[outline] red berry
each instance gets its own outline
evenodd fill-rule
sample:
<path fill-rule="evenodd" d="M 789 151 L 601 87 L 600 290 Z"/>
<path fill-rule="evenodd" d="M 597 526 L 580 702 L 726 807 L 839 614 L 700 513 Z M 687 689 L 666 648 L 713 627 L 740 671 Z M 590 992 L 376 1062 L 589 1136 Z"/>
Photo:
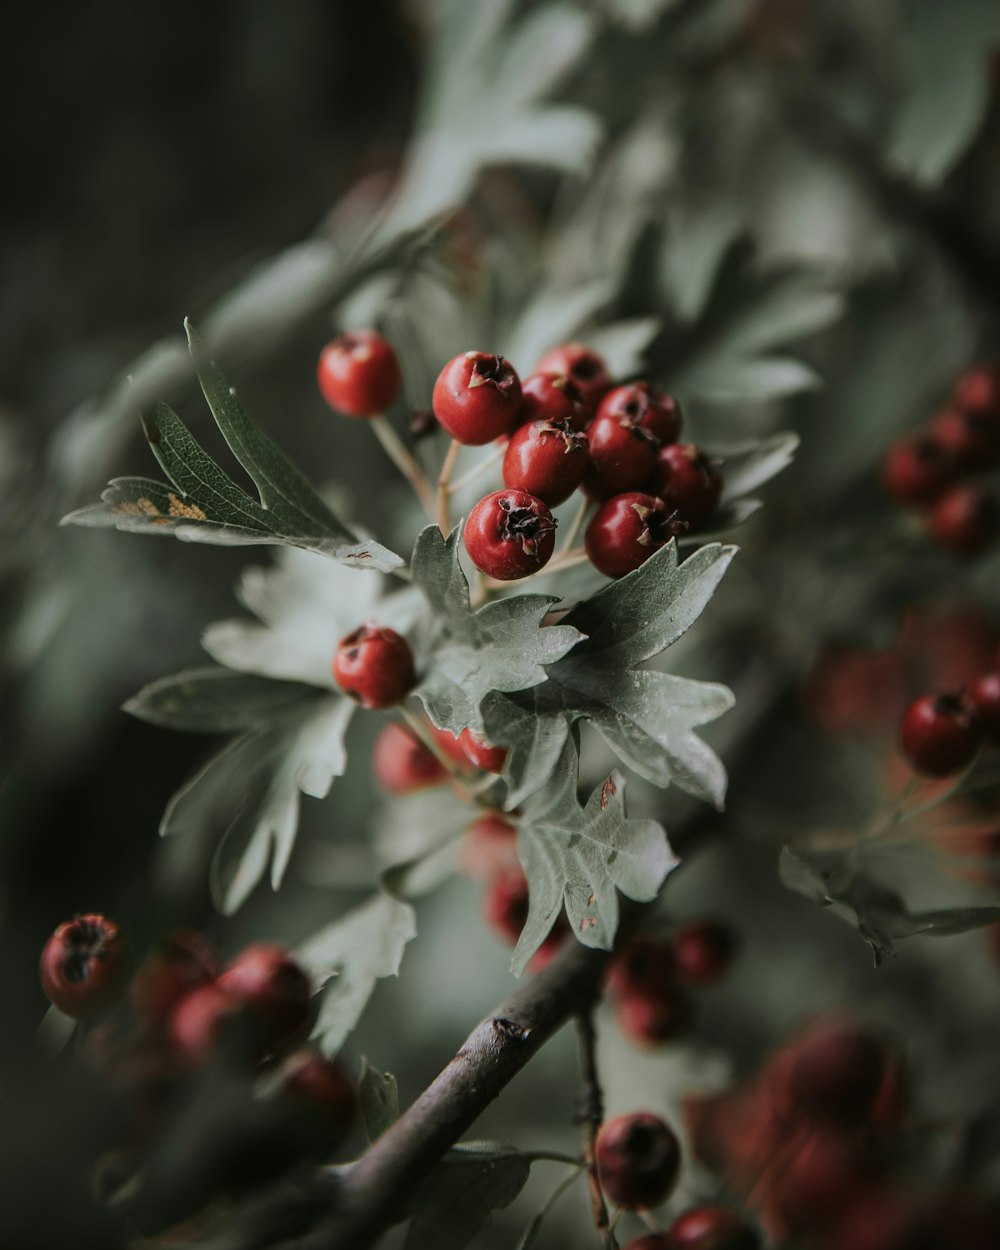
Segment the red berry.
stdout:
<path fill-rule="evenodd" d="M 888 1047 L 883 1039 L 852 1024 L 824 1029 L 803 1040 L 799 1045 L 788 1070 L 788 1092 L 793 1112 L 812 1123 L 844 1130 L 858 1128 L 869 1118 L 880 1093 L 889 1053 Z"/>
<path fill-rule="evenodd" d="M 76 1019 L 84 1018 L 112 1007 L 125 993 L 129 972 L 129 954 L 123 935 L 115 922 L 100 914 L 85 914 L 61 924 L 47 941 L 40 958 L 40 973 L 42 988 L 52 1004 L 61 1012 Z"/>
<path fill-rule="evenodd" d="M 549 372 L 531 374 L 522 384 L 522 403 L 519 418 L 521 424 L 538 421 L 569 424 L 574 430 L 583 431 L 593 416 L 593 408 L 580 389 L 567 376 Z"/>
<path fill-rule="evenodd" d="M 207 1062 L 215 1052 L 225 1049 L 241 1051 L 247 1058 L 258 1058 L 264 1048 L 263 1021 L 248 1008 L 246 1003 L 226 992 L 219 982 L 212 982 L 193 989 L 176 1003 L 169 1019 L 169 1038 L 175 1052 L 187 1064 L 198 1065 Z"/>
<path fill-rule="evenodd" d="M 306 973 L 284 948 L 270 943 L 257 943 L 241 952 L 219 979 L 219 987 L 235 1000 L 253 1009 L 265 1021 L 268 1044 L 281 1042 L 302 1030 L 309 1021 L 312 986 Z"/>
<path fill-rule="evenodd" d="M 680 407 L 675 397 L 652 387 L 647 382 L 637 382 L 615 388 L 604 397 L 598 410 L 598 416 L 624 417 L 636 423 L 651 434 L 662 444 L 676 443 L 682 427 L 682 415 Z"/>
<path fill-rule="evenodd" d="M 529 904 L 528 882 L 519 867 L 495 878 L 488 887 L 483 900 L 483 912 L 486 922 L 505 943 L 513 946 L 517 942 L 528 916 Z M 549 961 L 561 946 L 567 935 L 567 927 L 564 916 L 558 921 L 532 959 L 531 967 L 537 971 Z"/>
<path fill-rule="evenodd" d="M 344 1134 L 351 1127 L 358 1110 L 358 1098 L 354 1084 L 339 1065 L 310 1048 L 293 1052 L 281 1065 L 280 1074 L 284 1094 L 322 1117 L 330 1127 Z"/>
<path fill-rule="evenodd" d="M 458 741 L 468 760 L 481 770 L 499 775 L 502 771 L 508 754 L 507 749 L 491 745 L 470 729 L 466 729 L 460 735 Z"/>
<path fill-rule="evenodd" d="M 474 821 L 466 831 L 460 851 L 460 865 L 463 871 L 473 877 L 493 878 L 499 875 L 518 876 L 520 871 L 516 852 L 517 830 L 510 822 L 494 814 L 487 814 Z"/>
<path fill-rule="evenodd" d="M 616 1205 L 629 1209 L 652 1207 L 665 1199 L 676 1181 L 680 1165 L 680 1148 L 676 1135 L 660 1118 L 648 1113 L 637 1113 L 617 1117 L 605 1123 L 600 1129 L 595 1146 L 595 1156 L 601 1184 L 608 1199 Z"/>
<path fill-rule="evenodd" d="M 374 775 L 383 788 L 393 794 L 404 794 L 443 782 L 447 777 L 447 770 L 434 754 L 406 728 L 391 722 L 382 729 L 375 741 L 372 758 Z"/>
<path fill-rule="evenodd" d="M 374 330 L 359 330 L 342 334 L 323 349 L 319 359 L 318 378 L 321 394 L 331 407 L 351 417 L 367 417 L 381 413 L 392 405 L 400 389 L 401 375 L 395 352 L 389 343 Z"/>
<path fill-rule="evenodd" d="M 404 699 L 415 683 L 415 674 L 412 654 L 408 642 L 394 630 L 370 622 L 361 626 L 339 642 L 333 661 L 333 676 L 343 692 L 367 709 L 378 709 L 393 706 Z"/>
<path fill-rule="evenodd" d="M 667 1235 L 668 1250 L 748 1250 L 759 1250 L 760 1242 L 754 1230 L 734 1212 L 725 1208 L 706 1206 L 692 1209 L 681 1215 L 671 1226 Z"/>
<path fill-rule="evenodd" d="M 674 932 L 672 941 L 677 970 L 681 981 L 692 986 L 707 985 L 716 981 L 727 971 L 735 956 L 737 948 L 736 936 L 728 926 L 715 922 L 706 920 L 691 922 L 681 926 Z"/>
<path fill-rule="evenodd" d="M 512 435 L 503 462 L 503 479 L 508 488 L 525 491 L 551 506 L 566 500 L 582 482 L 590 461 L 587 436 L 576 431 L 568 423 L 539 420 L 522 426 Z"/>
<path fill-rule="evenodd" d="M 904 506 L 921 506 L 932 502 L 955 481 L 957 473 L 956 456 L 937 438 L 926 434 L 905 436 L 892 444 L 885 455 L 882 468 L 882 480 L 887 493 L 898 503 Z"/>
<path fill-rule="evenodd" d="M 465 526 L 465 545 L 470 558 L 480 571 L 498 580 L 515 580 L 541 569 L 550 559 L 554 547 L 556 522 L 546 504 L 525 491 L 509 489 L 490 493 L 473 507 Z"/>
<path fill-rule="evenodd" d="M 993 741 L 1000 740 L 1000 672 L 993 672 L 978 678 L 972 685 L 968 693 L 967 698 L 984 733 Z"/>
<path fill-rule="evenodd" d="M 455 357 L 442 369 L 435 384 L 432 399 L 434 413 L 441 426 L 456 440 L 467 445 L 483 445 L 511 432 L 518 423 L 522 394 L 520 381 L 514 369 L 502 356 L 470 351 Z"/>
<path fill-rule="evenodd" d="M 586 478 L 586 489 L 592 497 L 602 498 L 642 487 L 649 477 L 656 463 L 659 444 L 654 435 L 640 424 L 638 419 L 622 413 L 605 412 L 603 403 L 600 411 L 587 430 L 592 464 Z"/>
<path fill-rule="evenodd" d="M 132 981 L 130 992 L 133 1009 L 139 1018 L 155 1026 L 163 1024 L 180 998 L 196 988 L 214 981 L 220 969 L 216 953 L 199 934 L 192 932 L 178 932 L 167 937 L 146 957 Z"/>
<path fill-rule="evenodd" d="M 1000 415 L 1000 366 L 979 366 L 966 371 L 956 382 L 953 392 L 953 399 L 957 406 L 967 412 L 995 415 Z"/>
<path fill-rule="evenodd" d="M 690 1027 L 694 1013 L 690 999 L 684 990 L 676 986 L 666 986 L 656 992 L 637 992 L 620 997 L 616 1006 L 616 1019 L 623 1034 L 639 1046 L 656 1046 L 686 1033 Z"/>
<path fill-rule="evenodd" d="M 715 465 L 702 450 L 692 444 L 670 444 L 660 449 L 652 477 L 652 489 L 666 504 L 668 509 L 677 511 L 682 519 L 695 527 L 707 520 L 717 507 L 722 491 L 722 478 Z"/>
<path fill-rule="evenodd" d="M 537 363 L 535 372 L 556 374 L 568 376 L 594 410 L 612 384 L 604 359 L 593 350 L 580 343 L 571 343 L 551 349 Z"/>
<path fill-rule="evenodd" d="M 673 988 L 676 984 L 676 966 L 673 947 L 669 941 L 640 936 L 628 940 L 616 954 L 610 965 L 606 979 L 606 990 L 612 997 L 621 998 L 637 995 L 649 996 Z"/>
<path fill-rule="evenodd" d="M 455 767 L 465 772 L 470 772 L 469 759 L 460 737 L 447 729 L 440 729 L 428 723 L 428 730 L 440 752 L 446 756 Z"/>
<path fill-rule="evenodd" d="M 792 1157 L 786 1160 L 779 1174 L 774 1177 L 774 1190 L 783 1215 L 792 1227 L 800 1229 L 822 1226 L 840 1211 L 875 1178 L 857 1138 L 824 1131 L 811 1134 L 801 1145 L 796 1146 Z"/>
<path fill-rule="evenodd" d="M 588 524 L 585 534 L 585 547 L 590 560 L 600 572 L 609 577 L 620 577 L 637 568 L 672 538 L 685 531 L 686 525 L 675 518 L 662 501 L 652 496 L 636 492 L 619 494 L 602 504 Z"/>
<path fill-rule="evenodd" d="M 979 470 L 995 464 L 1000 448 L 1000 413 L 969 412 L 958 409 L 944 409 L 936 415 L 931 424 L 931 437 L 960 470 Z"/>
<path fill-rule="evenodd" d="M 967 703 L 958 695 L 923 696 L 912 703 L 903 716 L 900 731 L 900 742 L 903 753 L 917 772 L 934 777 L 942 777 L 958 771 L 970 763 L 980 745 L 981 731 Z"/>
<path fill-rule="evenodd" d="M 956 552 L 973 554 L 983 550 L 994 542 L 1000 532 L 1000 511 L 995 495 L 985 486 L 975 483 L 955 487 L 937 501 L 929 518 L 929 532 L 938 543 Z"/>

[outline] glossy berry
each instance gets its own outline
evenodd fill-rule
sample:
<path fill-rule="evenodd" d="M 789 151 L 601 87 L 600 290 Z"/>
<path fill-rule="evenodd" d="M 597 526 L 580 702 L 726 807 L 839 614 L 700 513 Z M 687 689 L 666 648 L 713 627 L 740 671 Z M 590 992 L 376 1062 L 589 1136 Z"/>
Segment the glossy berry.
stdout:
<path fill-rule="evenodd" d="M 958 771 L 970 763 L 980 745 L 981 730 L 966 701 L 956 694 L 923 696 L 912 703 L 904 714 L 900 729 L 900 743 L 903 753 L 917 772 L 931 777 L 943 777 Z"/>
<path fill-rule="evenodd" d="M 954 453 L 948 449 L 936 438 L 925 434 L 905 436 L 892 444 L 886 454 L 882 465 L 882 480 L 887 493 L 903 507 L 919 507 L 934 502 L 955 480 L 958 468 Z"/>
<path fill-rule="evenodd" d="M 556 523 L 547 504 L 523 490 L 508 489 L 491 493 L 477 503 L 470 512 L 463 535 L 470 560 L 486 575 L 502 581 L 515 580 L 535 572 L 548 562 L 554 549 Z"/>
<path fill-rule="evenodd" d="M 374 743 L 372 761 L 375 778 L 384 789 L 393 794 L 405 794 L 443 782 L 447 777 L 447 770 L 434 754 L 405 727 L 391 722 L 381 730 Z"/>
<path fill-rule="evenodd" d="M 956 382 L 953 392 L 953 398 L 956 405 L 966 412 L 988 414 L 1000 416 L 1000 366 L 979 366 L 966 371 Z"/>
<path fill-rule="evenodd" d="M 720 923 L 706 920 L 690 922 L 679 927 L 673 934 L 672 943 L 678 977 L 683 983 L 693 986 L 709 985 L 715 982 L 728 970 L 736 954 L 737 942 L 735 935 L 729 927 Z"/>
<path fill-rule="evenodd" d="M 681 1215 L 671 1226 L 667 1234 L 667 1250 L 759 1250 L 760 1242 L 756 1232 L 736 1213 L 726 1208 L 706 1206 L 690 1210 Z"/>
<path fill-rule="evenodd" d="M 960 470 L 977 471 L 992 466 L 1000 453 L 1000 413 L 967 412 L 957 408 L 941 410 L 934 418 L 930 425 L 931 437 Z"/>
<path fill-rule="evenodd" d="M 392 629 L 370 622 L 361 626 L 339 642 L 333 661 L 333 676 L 343 692 L 367 709 L 378 709 L 393 706 L 404 699 L 416 681 L 412 654 L 407 640 Z"/>
<path fill-rule="evenodd" d="M 616 1005 L 616 1020 L 623 1034 L 638 1046 L 653 1047 L 683 1035 L 690 1029 L 695 1014 L 689 995 L 677 985 L 669 985 L 655 992 L 638 992 L 620 997 Z"/>
<path fill-rule="evenodd" d="M 1000 672 L 993 672 L 984 675 L 976 680 L 968 690 L 967 701 L 972 708 L 984 735 L 994 742 L 1000 740 Z"/>
<path fill-rule="evenodd" d="M 460 735 L 458 741 L 465 755 L 471 763 L 483 771 L 500 775 L 502 771 L 508 754 L 507 749 L 491 745 L 483 738 L 467 728 Z"/>
<path fill-rule="evenodd" d="M 318 381 L 323 398 L 335 410 L 353 417 L 367 417 L 381 413 L 394 403 L 400 389 L 401 375 L 395 352 L 389 343 L 374 330 L 359 330 L 342 334 L 323 349 L 318 365 Z"/>
<path fill-rule="evenodd" d="M 631 492 L 615 496 L 601 505 L 589 523 L 585 532 L 585 546 L 589 559 L 599 571 L 609 577 L 620 577 L 637 568 L 672 538 L 685 532 L 687 526 L 675 517 L 661 500 L 643 493 Z"/>
<path fill-rule="evenodd" d="M 129 974 L 129 954 L 123 935 L 115 922 L 100 914 L 84 914 L 60 925 L 45 944 L 40 961 L 40 976 L 43 990 L 53 1005 L 64 1014 L 78 1019 L 87 1017 L 114 1006 L 125 992 Z"/>
<path fill-rule="evenodd" d="M 843 1025 L 824 1029 L 803 1040 L 799 1045 L 788 1070 L 788 1092 L 793 1112 L 813 1124 L 845 1130 L 860 1127 L 870 1116 L 882 1086 L 889 1052 L 883 1039 L 857 1026 Z"/>
<path fill-rule="evenodd" d="M 508 488 L 526 491 L 550 506 L 565 501 L 581 483 L 590 463 L 587 436 L 575 430 L 568 423 L 539 420 L 521 426 L 511 437 L 503 462 L 503 480 Z"/>
<path fill-rule="evenodd" d="M 682 427 L 682 415 L 680 407 L 675 397 L 652 387 L 647 382 L 638 382 L 614 388 L 603 399 L 598 410 L 598 416 L 624 417 L 636 423 L 655 437 L 660 444 L 675 443 L 679 437 Z"/>
<path fill-rule="evenodd" d="M 937 501 L 929 518 L 929 532 L 938 543 L 961 554 L 974 554 L 988 547 L 1000 534 L 1000 508 L 994 495 L 986 486 L 976 483 L 956 487 L 950 490 Z"/>
<path fill-rule="evenodd" d="M 524 424 L 534 421 L 563 422 L 578 431 L 584 430 L 594 415 L 592 406 L 572 380 L 564 375 L 546 372 L 532 374 L 522 382 L 522 401 L 519 421 Z"/>
<path fill-rule="evenodd" d="M 667 1197 L 677 1179 L 680 1163 L 680 1150 L 677 1138 L 671 1129 L 658 1117 L 648 1113 L 638 1113 L 617 1117 L 605 1123 L 600 1129 L 595 1146 L 595 1158 L 602 1187 L 610 1202 L 627 1209 L 647 1208 L 656 1205 Z"/>
<path fill-rule="evenodd" d="M 660 449 L 652 476 L 652 489 L 666 504 L 669 510 L 678 512 L 681 518 L 694 527 L 701 525 L 712 515 L 718 505 L 722 490 L 722 478 L 716 466 L 701 449 L 692 444 L 670 444 Z"/>
<path fill-rule="evenodd" d="M 659 441 L 635 419 L 622 413 L 605 413 L 603 403 L 601 410 L 588 429 L 591 464 L 586 481 L 587 492 L 593 497 L 602 498 L 643 487 L 653 470 L 659 447 Z"/>
<path fill-rule="evenodd" d="M 354 1083 L 337 1063 L 327 1059 L 316 1051 L 306 1048 L 294 1052 L 283 1061 L 280 1070 L 281 1087 L 283 1094 L 322 1118 L 331 1127 L 344 1134 L 350 1128 L 358 1112 L 358 1099 Z"/>
<path fill-rule="evenodd" d="M 536 372 L 567 376 L 576 386 L 594 411 L 606 392 L 611 388 L 612 381 L 603 358 L 596 352 L 580 343 L 571 343 L 551 349 L 537 363 Z"/>
<path fill-rule="evenodd" d="M 218 985 L 230 996 L 253 1010 L 265 1022 L 267 1042 L 271 1045 L 284 1041 L 301 1031 L 309 1021 L 312 990 L 310 979 L 302 968 L 283 947 L 268 943 L 259 943 L 250 946 L 240 953 L 219 979 Z"/>
<path fill-rule="evenodd" d="M 520 381 L 514 369 L 502 356 L 470 351 L 455 357 L 442 369 L 434 386 L 432 404 L 438 423 L 458 442 L 468 445 L 483 445 L 511 432 L 519 422 L 522 393 Z"/>
<path fill-rule="evenodd" d="M 155 1027 L 165 1023 L 177 1002 L 194 988 L 213 982 L 220 971 L 218 958 L 211 946 L 197 933 L 184 931 L 173 934 L 161 941 L 140 965 L 131 983 L 130 996 L 136 1016 Z"/>
<path fill-rule="evenodd" d="M 519 875 L 520 871 L 516 852 L 517 830 L 510 822 L 495 814 L 486 814 L 475 820 L 466 830 L 460 850 L 459 860 L 462 871 L 470 876 L 489 879 L 502 875 Z M 503 930 L 503 936 L 507 938 L 507 931 Z"/>

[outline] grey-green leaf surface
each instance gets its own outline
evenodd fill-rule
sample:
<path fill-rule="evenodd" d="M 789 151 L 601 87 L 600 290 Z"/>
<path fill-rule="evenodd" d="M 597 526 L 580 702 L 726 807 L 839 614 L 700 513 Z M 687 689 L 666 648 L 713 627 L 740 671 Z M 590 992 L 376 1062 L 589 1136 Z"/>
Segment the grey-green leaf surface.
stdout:
<path fill-rule="evenodd" d="M 123 705 L 123 710 L 139 719 L 162 727 L 199 733 L 235 733 L 260 727 L 298 705 L 316 700 L 317 692 L 309 686 L 294 682 L 277 681 L 251 674 L 237 673 L 219 666 L 204 666 L 159 679 L 147 685 Z"/>
<path fill-rule="evenodd" d="M 528 1180 L 532 1158 L 509 1148 L 494 1148 L 485 1143 L 464 1143 L 452 1148 L 423 1184 L 417 1200 L 419 1204 L 410 1223 L 404 1243 L 404 1250 L 462 1250 L 491 1222 L 492 1212 L 507 1207 L 519 1194 Z"/>

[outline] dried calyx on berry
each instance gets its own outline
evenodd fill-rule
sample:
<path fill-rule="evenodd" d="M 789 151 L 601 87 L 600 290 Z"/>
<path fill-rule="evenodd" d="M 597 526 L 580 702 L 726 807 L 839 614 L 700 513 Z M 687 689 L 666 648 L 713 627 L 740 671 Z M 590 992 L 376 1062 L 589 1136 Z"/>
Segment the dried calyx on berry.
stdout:
<path fill-rule="evenodd" d="M 103 915 L 92 913 L 81 915 L 59 926 L 46 943 L 40 959 L 40 978 L 45 994 L 57 1009 L 74 1018 L 88 1017 L 114 1006 L 124 994 L 129 977 L 130 961 L 126 943 L 118 925 Z"/>
<path fill-rule="evenodd" d="M 412 653 L 405 638 L 390 628 L 369 621 L 341 640 L 335 654 L 332 667 L 334 679 L 343 692 L 367 709 L 378 709 L 393 706 L 403 700 L 412 688 L 416 679 Z"/>
<path fill-rule="evenodd" d="M 970 763 L 981 745 L 983 734 L 982 726 L 963 694 L 959 693 L 924 696 L 913 702 L 904 714 L 900 728 L 900 744 L 903 752 L 917 772 L 934 777 L 945 776 L 958 771 Z"/>
<path fill-rule="evenodd" d="M 620 577 L 636 569 L 671 539 L 684 534 L 688 528 L 687 523 L 661 500 L 653 496 L 637 492 L 628 492 L 614 497 L 600 506 L 587 526 L 584 543 L 589 559 L 599 571 L 610 577 Z"/>
<path fill-rule="evenodd" d="M 434 413 L 441 426 L 458 442 L 468 445 L 483 445 L 511 432 L 518 422 L 522 397 L 520 379 L 511 365 L 500 355 L 471 351 L 455 357 L 443 368 L 435 383 L 432 400 Z"/>
<path fill-rule="evenodd" d="M 565 421 L 537 420 L 520 427 L 511 437 L 503 462 L 503 476 L 506 487 L 525 491 L 551 506 L 565 501 L 581 483 L 590 463 L 588 438 Z"/>
<path fill-rule="evenodd" d="M 554 547 L 556 522 L 545 502 L 523 490 L 509 489 L 495 492 L 481 499 L 470 512 L 465 529 L 465 543 L 470 559 L 485 574 L 498 580 L 515 580 L 538 570 L 548 562 Z"/>
<path fill-rule="evenodd" d="M 603 398 L 597 416 L 623 417 L 647 431 L 657 439 L 660 444 L 674 443 L 679 438 L 683 422 L 680 405 L 674 396 L 653 387 L 644 380 L 614 388 Z"/>
<path fill-rule="evenodd" d="M 595 351 L 581 343 L 570 343 L 551 349 L 536 364 L 536 373 L 552 373 L 564 375 L 570 378 L 593 409 L 597 407 L 604 395 L 611 387 L 612 381 L 604 359 Z"/>

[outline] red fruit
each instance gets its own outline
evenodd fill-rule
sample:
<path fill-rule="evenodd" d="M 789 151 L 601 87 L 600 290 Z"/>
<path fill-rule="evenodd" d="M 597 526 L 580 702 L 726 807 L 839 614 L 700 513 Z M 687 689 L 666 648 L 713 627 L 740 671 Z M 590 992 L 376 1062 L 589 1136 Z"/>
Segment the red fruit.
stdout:
<path fill-rule="evenodd" d="M 675 931 L 672 939 L 673 949 L 679 979 L 686 984 L 693 986 L 707 985 L 716 981 L 727 971 L 735 956 L 738 944 L 734 932 L 723 924 L 705 920 L 692 922 L 681 926 Z"/>
<path fill-rule="evenodd" d="M 984 734 L 993 741 L 1000 740 L 1000 672 L 992 672 L 978 678 L 972 685 L 967 695 L 967 700 L 972 708 Z"/>
<path fill-rule="evenodd" d="M 960 695 L 923 696 L 912 703 L 903 716 L 900 729 L 900 744 L 903 752 L 917 772 L 932 777 L 942 777 L 958 771 L 970 763 L 980 746 L 982 732 L 969 706 Z"/>
<path fill-rule="evenodd" d="M 511 437 L 503 462 L 503 480 L 508 488 L 525 491 L 551 506 L 566 500 L 582 482 L 590 461 L 587 436 L 573 429 L 568 423 L 537 420 L 521 426 Z"/>
<path fill-rule="evenodd" d="M 392 794 L 404 794 L 443 782 L 447 777 L 447 770 L 432 752 L 408 729 L 395 723 L 390 723 L 381 730 L 374 744 L 372 758 L 374 775 L 383 788 Z"/>
<path fill-rule="evenodd" d="M 129 954 L 123 935 L 115 922 L 100 914 L 84 914 L 60 925 L 45 944 L 40 960 L 40 975 L 42 988 L 52 1004 L 66 1015 L 80 1020 L 114 1006 L 125 992 L 129 973 Z"/>
<path fill-rule="evenodd" d="M 870 1117 L 882 1087 L 889 1051 L 883 1039 L 857 1026 L 845 1025 L 826 1028 L 807 1037 L 796 1048 L 788 1072 L 788 1093 L 793 1113 L 812 1123 L 842 1130 L 858 1128 Z"/>
<path fill-rule="evenodd" d="M 959 469 L 975 471 L 988 467 L 995 463 L 1000 449 L 1000 412 L 994 413 L 969 412 L 958 409 L 945 409 L 936 415 L 931 424 L 931 436 Z"/>
<path fill-rule="evenodd" d="M 442 369 L 434 386 L 432 404 L 437 421 L 458 442 L 468 445 L 483 445 L 511 432 L 518 423 L 522 394 L 520 381 L 516 372 L 502 356 L 470 351 L 455 357 Z"/>
<path fill-rule="evenodd" d="M 672 1250 L 759 1250 L 760 1242 L 754 1230 L 734 1212 L 725 1208 L 705 1206 L 684 1212 L 671 1226 L 667 1235 L 667 1247 Z"/>
<path fill-rule="evenodd" d="M 649 937 L 637 936 L 628 940 L 616 954 L 609 967 L 605 983 L 608 994 L 616 998 L 637 995 L 649 996 L 676 987 L 676 966 L 673 948 L 669 940 L 657 940 Z"/>
<path fill-rule="evenodd" d="M 428 729 L 438 748 L 457 768 L 465 772 L 470 772 L 469 763 L 469 758 L 460 737 L 446 729 L 441 729 L 429 724 Z"/>
<path fill-rule="evenodd" d="M 392 405 L 400 389 L 401 375 L 395 352 L 389 343 L 374 330 L 359 330 L 342 334 L 323 349 L 319 359 L 318 380 L 323 398 L 333 408 L 351 417 L 366 417 L 379 414 Z"/>
<path fill-rule="evenodd" d="M 494 879 L 487 889 L 483 902 L 483 915 L 489 926 L 509 945 L 515 945 L 527 920 L 529 905 L 528 882 L 519 868 Z M 532 959 L 531 965 L 533 970 L 538 971 L 551 959 L 561 946 L 567 935 L 566 919 L 562 915 Z"/>
<path fill-rule="evenodd" d="M 468 517 L 464 535 L 466 548 L 472 562 L 486 575 L 502 581 L 515 580 L 528 575 L 543 567 L 551 557 L 554 546 L 556 522 L 546 504 L 525 491 L 509 489 L 490 493 L 476 504 Z"/>
<path fill-rule="evenodd" d="M 645 1112 L 615 1117 L 600 1128 L 595 1147 L 595 1158 L 602 1187 L 611 1203 L 629 1209 L 646 1208 L 656 1205 L 665 1199 L 675 1184 L 680 1166 L 680 1147 L 676 1136 L 666 1123 L 656 1116 Z"/>
<path fill-rule="evenodd" d="M 332 1127 L 344 1134 L 351 1126 L 358 1112 L 358 1098 L 354 1084 L 339 1065 L 312 1049 L 302 1049 L 294 1052 L 281 1064 L 280 1073 L 283 1093 L 322 1117 Z"/>
<path fill-rule="evenodd" d="M 956 382 L 953 392 L 954 403 L 960 408 L 969 413 L 1000 415 L 1000 366 L 979 366 L 966 371 Z"/>
<path fill-rule="evenodd" d="M 887 493 L 898 503 L 904 506 L 921 506 L 932 502 L 956 480 L 957 466 L 955 455 L 936 437 L 922 434 L 904 436 L 889 447 L 882 464 L 882 480 Z"/>
<path fill-rule="evenodd" d="M 163 1025 L 176 1003 L 191 990 L 214 981 L 220 969 L 217 954 L 198 933 L 184 931 L 173 934 L 161 941 L 145 959 L 132 980 L 130 995 L 135 1015 L 154 1026 Z"/>
<path fill-rule="evenodd" d="M 368 622 L 341 640 L 337 647 L 332 666 L 333 676 L 343 692 L 367 709 L 378 709 L 393 706 L 404 699 L 416 681 L 412 654 L 407 640 L 392 629 Z"/>
<path fill-rule="evenodd" d="M 670 444 L 660 449 L 652 475 L 652 489 L 665 503 L 670 511 L 676 510 L 682 519 L 695 528 L 708 519 L 717 507 L 722 491 L 722 478 L 716 466 L 701 449 L 692 444 Z"/>
<path fill-rule="evenodd" d="M 493 746 L 470 729 L 466 729 L 460 735 L 458 741 L 466 757 L 481 770 L 499 775 L 503 769 L 508 753 L 506 748 Z"/>
<path fill-rule="evenodd" d="M 870 1166 L 857 1139 L 825 1132 L 811 1134 L 796 1150 L 792 1158 L 786 1160 L 774 1179 L 775 1196 L 783 1216 L 793 1228 L 804 1229 L 822 1226 L 867 1186 L 873 1178 Z"/>
<path fill-rule="evenodd" d="M 246 1003 L 226 992 L 219 982 L 212 982 L 192 990 L 177 1002 L 169 1020 L 169 1037 L 173 1048 L 180 1058 L 189 1064 L 197 1065 L 208 1061 L 214 1053 L 224 1047 L 233 1050 L 237 1048 L 247 1056 L 258 1058 L 264 1046 L 263 1021 L 249 1010 Z"/>
<path fill-rule="evenodd" d="M 551 349 L 536 364 L 536 373 L 551 373 L 567 376 L 581 393 L 592 409 L 596 408 L 611 385 L 612 381 L 603 358 L 596 352 L 580 343 L 571 343 Z"/>
<path fill-rule="evenodd" d="M 680 407 L 675 397 L 652 387 L 647 382 L 637 382 L 615 388 L 604 397 L 598 410 L 598 416 L 624 417 L 637 424 L 655 437 L 661 445 L 677 442 L 682 426 L 682 415 Z"/>
<path fill-rule="evenodd" d="M 593 407 L 572 380 L 564 375 L 548 372 L 539 372 L 529 376 L 522 384 L 522 402 L 519 420 L 523 424 L 535 421 L 566 423 L 578 432 L 584 430 L 593 416 Z"/>
<path fill-rule="evenodd" d="M 288 1039 L 304 1028 L 309 1021 L 312 990 L 310 979 L 302 968 L 283 947 L 267 943 L 259 943 L 250 946 L 240 953 L 217 983 L 231 998 L 253 1009 L 265 1021 L 268 1043 L 272 1045 Z"/>
<path fill-rule="evenodd" d="M 487 814 L 474 821 L 466 831 L 460 851 L 460 865 L 463 871 L 473 877 L 492 878 L 499 875 L 520 875 L 516 851 L 517 830 L 510 822 L 494 814 Z"/>
<path fill-rule="evenodd" d="M 589 523 L 585 532 L 585 547 L 590 560 L 600 572 L 609 577 L 620 577 L 636 569 L 668 541 L 686 530 L 686 524 L 678 520 L 661 500 L 646 494 L 631 492 L 615 496 L 601 505 Z"/>
<path fill-rule="evenodd" d="M 974 554 L 988 547 L 1000 533 L 1000 511 L 995 495 L 985 486 L 978 484 L 956 486 L 938 500 L 929 516 L 928 527 L 930 535 L 941 545 L 962 554 Z"/>
<path fill-rule="evenodd" d="M 649 430 L 640 425 L 639 420 L 621 413 L 605 412 L 603 402 L 600 411 L 587 430 L 592 465 L 586 479 L 586 489 L 593 497 L 602 498 L 642 487 L 649 477 L 656 463 L 659 442 Z"/>
<path fill-rule="evenodd" d="M 620 997 L 616 1006 L 616 1019 L 623 1034 L 639 1046 L 656 1046 L 684 1034 L 690 1027 L 693 1016 L 692 1004 L 686 993 L 677 986 L 667 986 L 658 991 L 646 993 L 638 992 Z"/>

